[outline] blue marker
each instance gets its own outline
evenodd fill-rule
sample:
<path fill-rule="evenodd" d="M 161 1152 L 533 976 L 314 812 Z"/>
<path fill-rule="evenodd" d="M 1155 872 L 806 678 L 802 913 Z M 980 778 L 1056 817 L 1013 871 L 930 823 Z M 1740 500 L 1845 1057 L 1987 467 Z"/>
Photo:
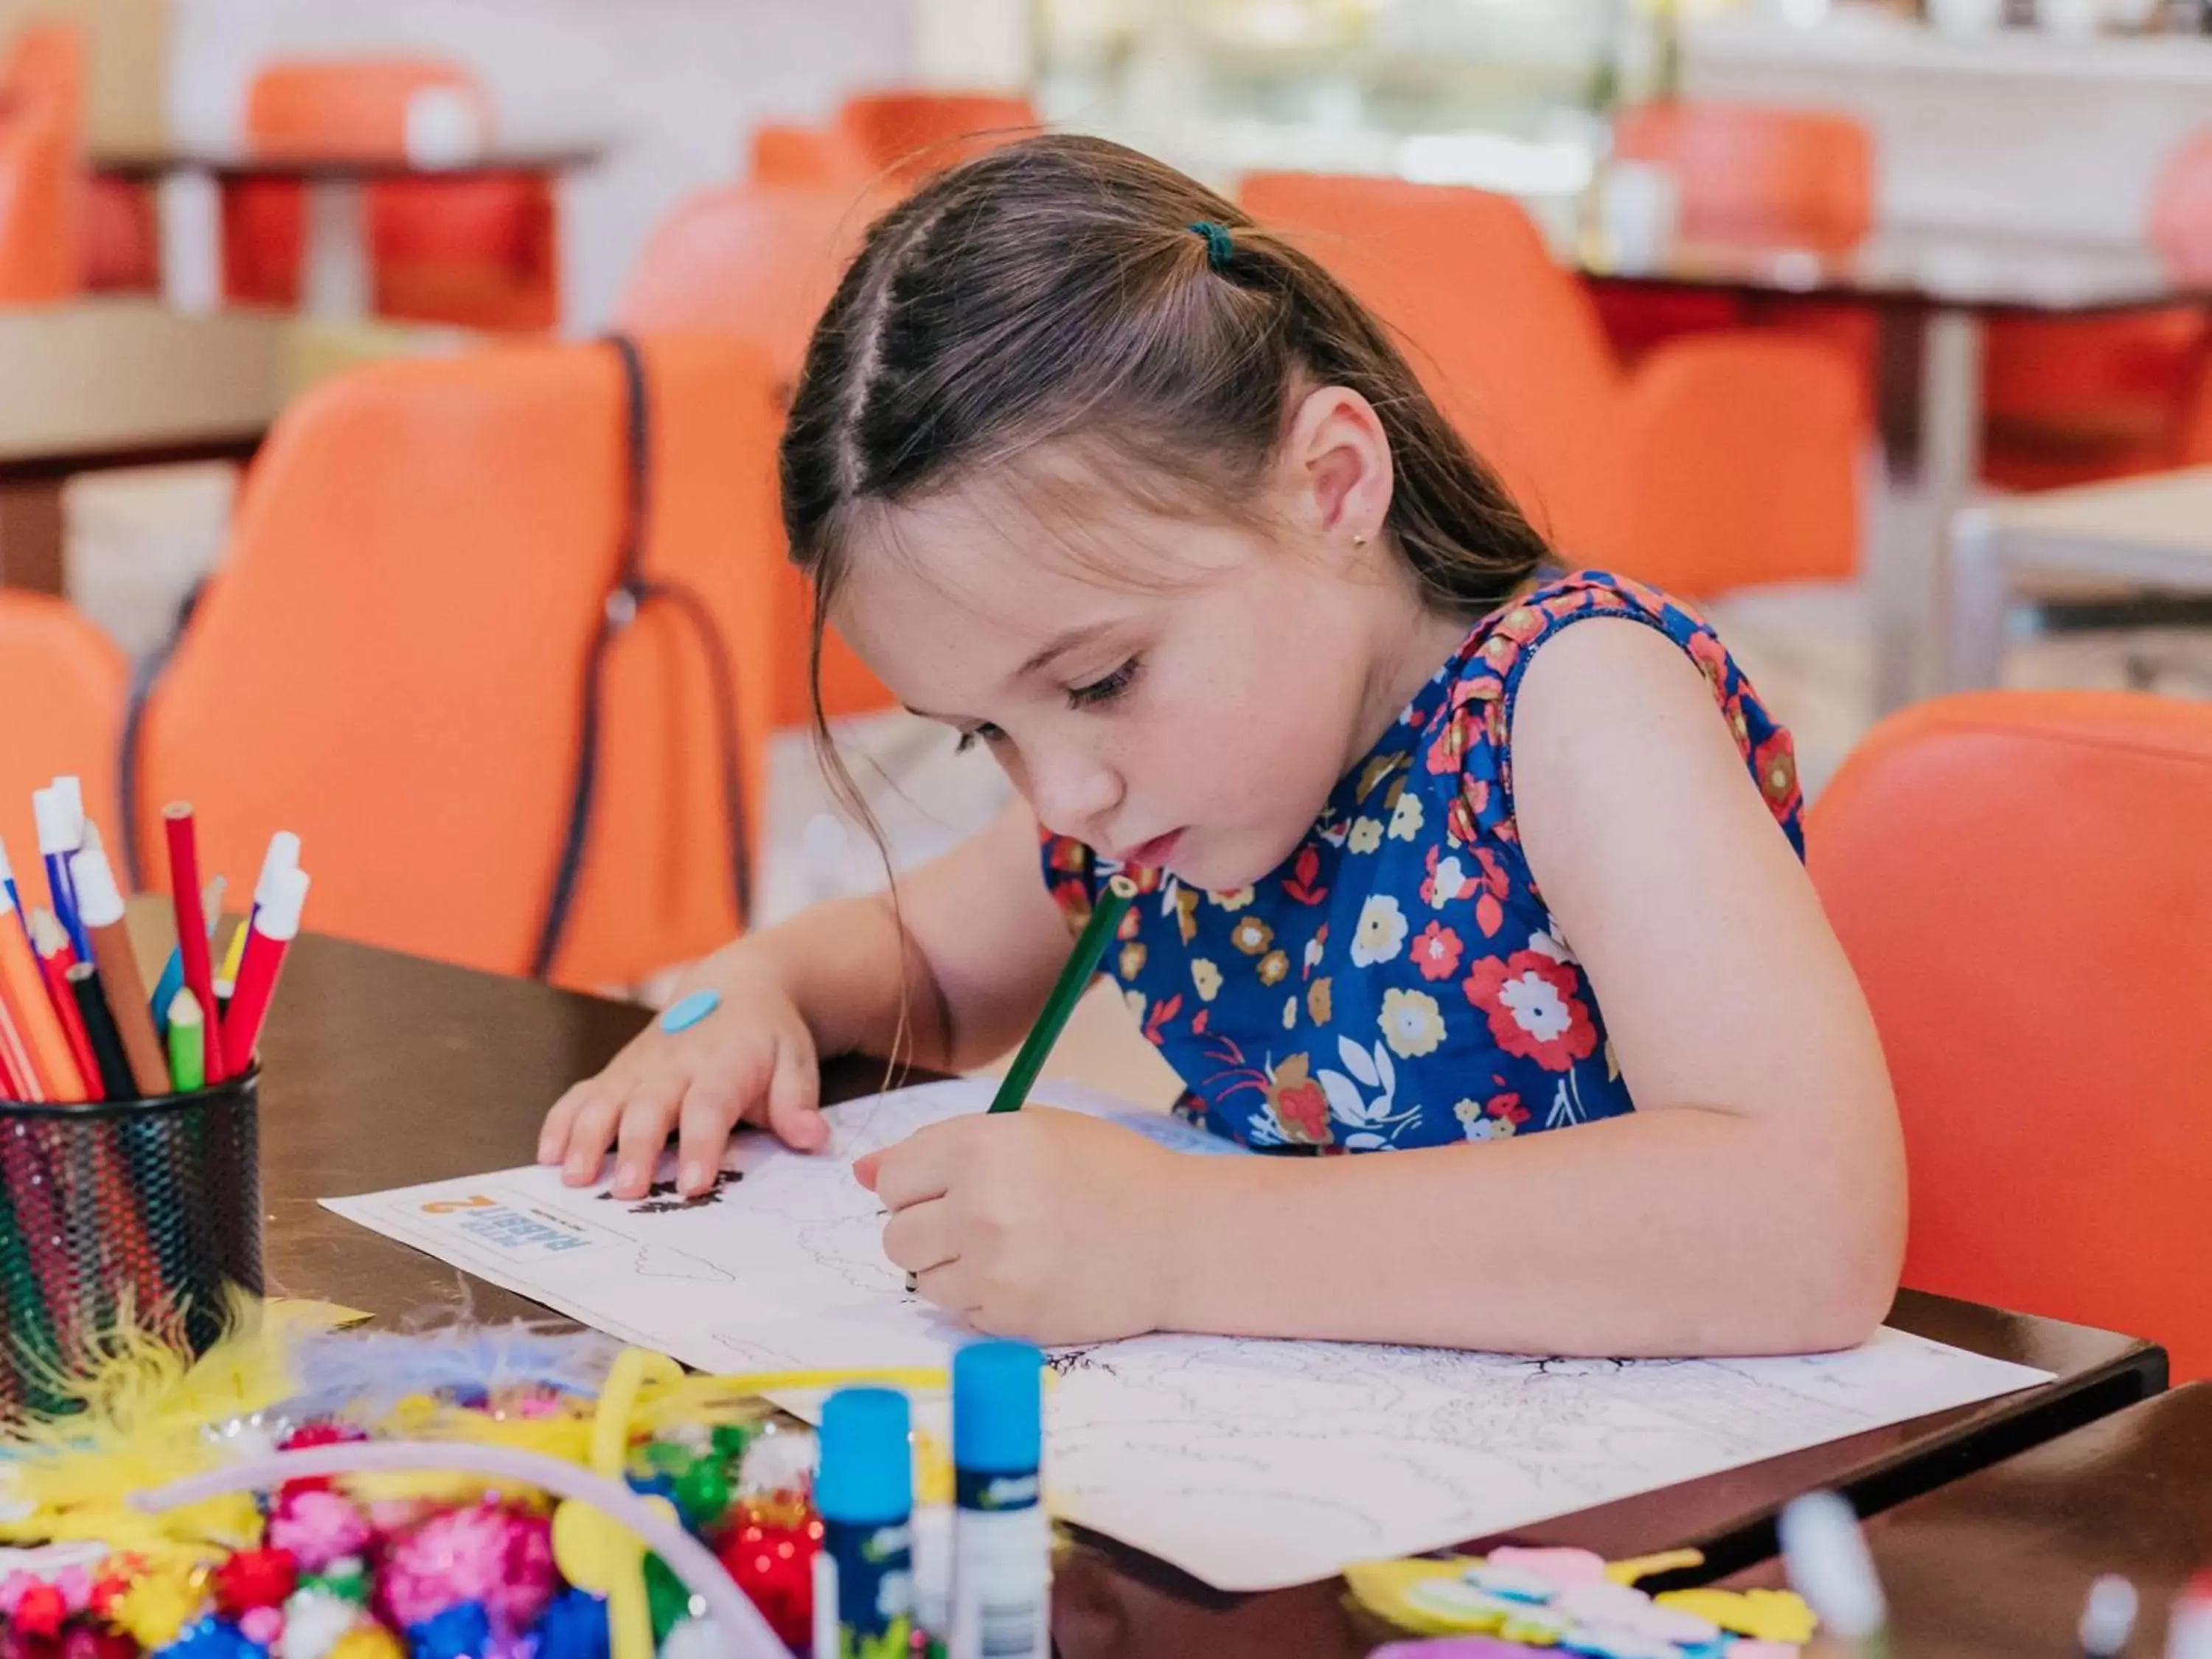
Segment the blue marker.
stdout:
<path fill-rule="evenodd" d="M 73 816 L 61 779 L 51 788 L 33 792 L 33 802 L 40 848 L 47 879 L 50 901 L 79 961 L 91 960 L 89 944 L 78 915 L 68 860 L 82 843 L 83 821 L 80 811 Z"/>
<path fill-rule="evenodd" d="M 983 1341 L 957 1351 L 952 1367 L 955 1492 L 950 1659 L 1048 1659 L 1050 1540 L 1048 1518 L 1041 1500 L 1042 1354 L 1035 1346 L 1013 1341 Z"/>
<path fill-rule="evenodd" d="M 814 1499 L 824 1531 L 814 1569 L 814 1659 L 908 1659 L 911 1648 L 913 1594 L 911 1536 L 913 1476 L 908 1405 L 904 1395 L 881 1388 L 848 1388 L 833 1393 L 824 1405 Z"/>
<path fill-rule="evenodd" d="M 27 943 L 31 942 L 28 918 L 24 911 L 20 893 L 3 842 L 0 842 L 0 889 L 3 889 L 10 907 L 15 912 Z"/>

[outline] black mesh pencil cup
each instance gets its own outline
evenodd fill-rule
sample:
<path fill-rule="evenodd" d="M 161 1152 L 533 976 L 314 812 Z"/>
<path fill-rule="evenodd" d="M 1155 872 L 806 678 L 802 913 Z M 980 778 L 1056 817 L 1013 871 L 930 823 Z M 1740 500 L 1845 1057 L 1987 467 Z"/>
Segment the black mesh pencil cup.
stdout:
<path fill-rule="evenodd" d="M 223 1331 L 228 1289 L 263 1290 L 261 1212 L 257 1123 L 258 1070 L 191 1094 L 91 1105 L 0 1105 L 0 1417 L 65 1410 L 52 1383 L 125 1320 L 203 1352 Z"/>

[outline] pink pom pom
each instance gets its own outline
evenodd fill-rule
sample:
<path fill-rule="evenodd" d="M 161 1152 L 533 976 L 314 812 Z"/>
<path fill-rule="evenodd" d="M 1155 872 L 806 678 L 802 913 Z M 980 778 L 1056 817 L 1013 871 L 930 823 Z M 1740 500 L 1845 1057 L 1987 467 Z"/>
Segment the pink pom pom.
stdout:
<path fill-rule="evenodd" d="M 18 1569 L 0 1580 L 0 1612 L 12 1621 L 26 1592 L 44 1582 L 38 1575 L 23 1569 Z"/>
<path fill-rule="evenodd" d="M 550 1520 L 537 1515 L 509 1513 L 499 1581 L 487 1598 L 487 1610 L 495 1631 L 520 1632 L 533 1629 L 560 1585 L 552 1549 Z"/>
<path fill-rule="evenodd" d="M 271 1547 L 289 1551 L 303 1572 L 320 1572 L 338 1559 L 361 1554 L 373 1536 L 368 1522 L 353 1501 L 333 1491 L 308 1488 L 290 1492 L 281 1501 L 268 1526 L 268 1541 Z"/>
<path fill-rule="evenodd" d="M 550 1584 L 542 1593 L 535 1583 L 509 1583 L 510 1544 L 518 1518 L 494 1504 L 482 1504 L 434 1515 L 388 1547 L 378 1592 L 390 1621 L 403 1629 L 431 1618 L 453 1606 L 470 1601 L 482 1601 L 496 1623 L 504 1607 L 530 1606 L 533 1599 L 550 1595 Z M 525 1543 L 517 1553 L 526 1572 L 532 1570 L 537 1547 Z M 542 1543 L 550 1566 L 550 1534 Z"/>
<path fill-rule="evenodd" d="M 266 1648 L 275 1646 L 284 1628 L 284 1617 L 279 1607 L 264 1606 L 247 1610 L 238 1621 L 240 1632 L 251 1641 Z"/>

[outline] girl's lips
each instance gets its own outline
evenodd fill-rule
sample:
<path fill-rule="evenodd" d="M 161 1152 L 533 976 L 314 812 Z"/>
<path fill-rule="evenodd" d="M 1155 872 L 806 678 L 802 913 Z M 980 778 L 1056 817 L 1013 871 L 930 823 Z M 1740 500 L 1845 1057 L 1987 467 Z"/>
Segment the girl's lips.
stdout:
<path fill-rule="evenodd" d="M 1115 854 L 1118 862 L 1154 868 L 1163 864 L 1172 854 L 1185 832 L 1177 830 Z"/>

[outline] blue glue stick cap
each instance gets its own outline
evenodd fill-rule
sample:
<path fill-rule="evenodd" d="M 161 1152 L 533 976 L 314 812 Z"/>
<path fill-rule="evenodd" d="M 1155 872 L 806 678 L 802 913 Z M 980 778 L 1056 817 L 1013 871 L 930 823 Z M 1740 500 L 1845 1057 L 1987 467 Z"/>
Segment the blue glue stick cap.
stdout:
<path fill-rule="evenodd" d="M 819 1436 L 819 1466 L 815 1489 L 816 1508 L 824 1521 L 866 1525 L 890 1524 L 908 1518 L 913 1505 L 913 1474 L 908 1401 L 902 1393 L 881 1388 L 848 1388 L 832 1394 L 825 1403 Z"/>
<path fill-rule="evenodd" d="M 957 1468 L 988 1474 L 1020 1474 L 1036 1471 L 1041 1466 L 1043 1355 L 1036 1346 L 1022 1342 L 994 1340 L 973 1343 L 957 1351 L 952 1365 L 954 1463 Z"/>

